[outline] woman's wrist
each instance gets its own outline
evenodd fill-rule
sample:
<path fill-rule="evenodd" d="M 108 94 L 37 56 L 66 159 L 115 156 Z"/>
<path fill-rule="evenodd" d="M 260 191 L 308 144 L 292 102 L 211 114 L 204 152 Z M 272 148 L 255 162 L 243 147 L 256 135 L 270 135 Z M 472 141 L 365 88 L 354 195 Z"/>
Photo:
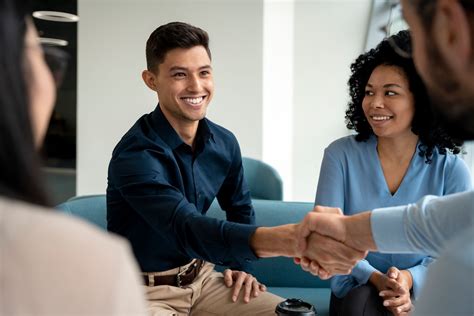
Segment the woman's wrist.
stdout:
<path fill-rule="evenodd" d="M 404 284 L 406 285 L 409 290 L 411 290 L 413 286 L 413 278 L 410 272 L 411 271 L 406 270 L 402 270 L 400 271 L 403 279 Z"/>
<path fill-rule="evenodd" d="M 384 275 L 380 272 L 378 271 L 374 271 L 369 278 L 369 282 L 372 284 L 379 290 L 381 289 L 382 279 Z"/>

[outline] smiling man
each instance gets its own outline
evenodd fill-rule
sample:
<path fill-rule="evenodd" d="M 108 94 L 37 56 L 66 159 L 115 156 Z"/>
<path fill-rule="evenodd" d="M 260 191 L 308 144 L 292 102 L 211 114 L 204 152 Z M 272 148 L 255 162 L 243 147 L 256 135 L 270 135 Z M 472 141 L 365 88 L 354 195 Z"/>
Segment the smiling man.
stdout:
<path fill-rule="evenodd" d="M 249 236 L 255 231 L 255 220 L 249 192 L 244 179 L 239 144 L 232 133 L 205 118 L 207 109 L 214 93 L 213 73 L 208 35 L 203 30 L 185 23 L 173 22 L 159 27 L 150 35 L 146 47 L 147 69 L 143 71 L 142 78 L 147 87 L 156 92 L 160 102 L 154 111 L 141 117 L 116 146 L 109 168 L 107 196 L 108 216 L 108 229 L 129 239 L 141 268 L 151 315 L 169 315 L 212 312 L 217 314 L 244 313 L 271 314 L 282 298 L 266 292 L 266 288 L 250 275 L 242 271 L 251 259 L 255 259 L 255 255 L 248 245 Z M 216 196 L 229 221 L 220 221 L 203 216 Z M 211 262 L 229 265 L 239 270 L 227 269 L 223 274 L 215 272 Z"/>
<path fill-rule="evenodd" d="M 281 256 L 294 257 L 303 256 L 297 249 L 297 223 L 268 228 L 255 226 L 255 216 L 248 188 L 244 179 L 240 149 L 235 136 L 229 131 L 205 118 L 207 108 L 214 93 L 213 74 L 207 33 L 199 28 L 181 22 L 174 22 L 159 27 L 151 34 L 146 47 L 147 69 L 141 74 L 145 84 L 158 95 L 159 103 L 154 111 L 141 117 L 121 140 L 114 150 L 109 167 L 107 195 L 107 211 L 108 229 L 129 239 L 142 271 L 150 312 L 157 315 L 185 314 L 244 315 L 274 315 L 275 306 L 284 299 L 270 293 L 251 275 L 243 271 L 250 262 L 261 257 Z M 344 263 L 337 266 L 333 272 L 345 273 L 366 253 L 357 251 L 326 237 L 314 236 L 319 242 L 306 254 L 324 266 L 335 259 L 325 248 L 335 246 L 343 252 Z M 204 216 L 216 197 L 228 220 L 219 220 Z M 224 265 L 234 268 L 225 270 L 223 274 L 215 272 L 213 263 Z"/>

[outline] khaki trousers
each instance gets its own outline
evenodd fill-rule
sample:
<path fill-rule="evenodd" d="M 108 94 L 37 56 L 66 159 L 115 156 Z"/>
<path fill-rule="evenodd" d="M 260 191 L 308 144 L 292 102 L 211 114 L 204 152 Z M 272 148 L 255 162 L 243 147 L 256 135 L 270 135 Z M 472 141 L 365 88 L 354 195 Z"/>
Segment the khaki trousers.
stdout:
<path fill-rule="evenodd" d="M 214 271 L 214 265 L 208 262 L 204 262 L 200 272 L 193 283 L 181 288 L 177 287 L 164 285 L 160 286 L 145 286 L 145 289 L 148 301 L 148 308 L 149 314 L 154 316 L 169 315 L 237 315 L 241 316 L 246 315 L 275 315 L 275 308 L 277 304 L 285 299 L 268 292 L 261 293 L 258 297 L 251 299 L 249 303 L 243 302 L 243 291 L 241 291 L 239 298 L 235 303 L 231 298 L 233 288 L 227 288 L 224 282 L 224 278 L 222 273 Z M 155 273 L 145 273 L 148 275 L 163 275 L 176 274 L 180 268 L 182 272 L 188 265 L 182 267 L 163 272 Z"/>

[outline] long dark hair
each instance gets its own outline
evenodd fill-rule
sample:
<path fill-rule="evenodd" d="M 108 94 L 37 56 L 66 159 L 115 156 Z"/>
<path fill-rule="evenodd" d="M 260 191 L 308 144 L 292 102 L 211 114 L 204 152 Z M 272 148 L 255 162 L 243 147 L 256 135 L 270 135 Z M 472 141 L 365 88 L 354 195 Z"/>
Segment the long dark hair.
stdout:
<path fill-rule="evenodd" d="M 28 90 L 25 79 L 25 72 L 28 65 L 24 58 L 24 46 L 26 27 L 25 19 L 29 11 L 29 6 L 26 1 L 18 0 L 0 0 L 0 164 L 1 168 L 0 175 L 0 195 L 36 204 L 47 205 L 48 201 L 45 192 L 44 184 L 40 180 L 40 167 L 39 158 L 35 146 L 30 115 Z"/>
<path fill-rule="evenodd" d="M 348 83 L 351 100 L 346 111 L 346 124 L 347 128 L 357 131 L 356 141 L 366 141 L 370 136 L 374 134 L 366 118 L 362 108 L 362 102 L 365 96 L 365 87 L 373 71 L 377 66 L 384 65 L 395 66 L 402 70 L 406 76 L 409 84 L 409 88 L 414 97 L 415 112 L 413 120 L 411 124 L 413 133 L 419 136 L 420 141 L 419 150 L 420 155 L 425 157 L 425 162 L 430 163 L 435 147 L 441 154 L 445 154 L 448 150 L 455 154 L 459 153 L 463 142 L 449 134 L 448 130 L 443 122 L 437 118 L 433 110 L 425 87 L 415 68 L 413 59 L 409 58 L 405 58 L 396 53 L 388 39 L 385 39 L 375 48 L 359 56 L 351 66 L 351 76 Z M 397 34 L 390 37 L 399 47 L 406 49 L 411 47 L 410 31 L 402 31 Z"/>

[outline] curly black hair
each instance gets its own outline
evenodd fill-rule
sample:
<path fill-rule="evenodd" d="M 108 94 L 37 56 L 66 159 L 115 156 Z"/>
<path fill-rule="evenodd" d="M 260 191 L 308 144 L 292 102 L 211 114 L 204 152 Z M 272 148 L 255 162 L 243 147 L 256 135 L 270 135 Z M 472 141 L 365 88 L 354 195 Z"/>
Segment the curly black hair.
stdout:
<path fill-rule="evenodd" d="M 351 76 L 348 82 L 350 95 L 351 99 L 346 110 L 345 122 L 348 129 L 352 129 L 357 132 L 356 141 L 365 141 L 371 137 L 374 133 L 365 116 L 362 107 L 362 102 L 365 96 L 365 91 L 366 85 L 373 71 L 377 66 L 384 65 L 399 67 L 405 74 L 409 84 L 409 88 L 414 97 L 415 111 L 411 129 L 413 133 L 419 136 L 420 142 L 419 148 L 421 156 L 425 156 L 425 162 L 430 164 L 434 148 L 437 147 L 440 154 L 446 154 L 447 150 L 457 155 L 461 151 L 462 141 L 451 136 L 441 121 L 437 119 L 432 109 L 430 101 L 425 87 L 414 66 L 413 59 L 400 56 L 393 48 L 390 42 L 391 40 L 400 48 L 406 50 L 410 50 L 411 46 L 410 34 L 408 30 L 404 30 L 395 35 L 391 36 L 390 39 L 385 39 L 375 48 L 359 56 L 351 66 Z"/>

